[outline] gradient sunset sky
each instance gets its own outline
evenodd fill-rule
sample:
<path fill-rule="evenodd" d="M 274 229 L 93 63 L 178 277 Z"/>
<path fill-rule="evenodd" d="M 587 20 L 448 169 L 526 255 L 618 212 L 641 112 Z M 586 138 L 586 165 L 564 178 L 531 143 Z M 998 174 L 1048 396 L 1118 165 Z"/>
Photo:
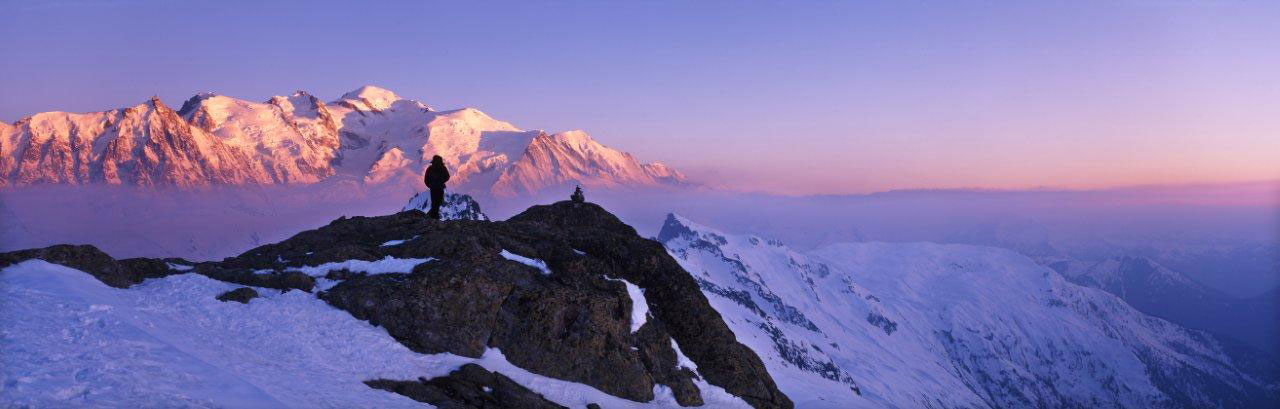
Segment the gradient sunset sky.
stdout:
<path fill-rule="evenodd" d="M 1275 180 L 1280 178 L 1280 1 L 1172 1 L 1124 2 L 680 2 L 555 2 L 550 4 L 442 2 L 343 5 L 265 2 L 5 2 L 0 18 L 0 120 L 11 122 L 43 110 L 96 111 L 136 104 L 155 94 L 174 107 L 201 90 L 257 101 L 303 89 L 328 100 L 369 83 L 445 110 L 471 105 L 523 128 L 556 131 L 582 128 L 607 145 L 675 166 L 698 179 L 734 188 L 785 193 L 850 193 L 907 188 L 1094 188 L 1130 185 Z"/>

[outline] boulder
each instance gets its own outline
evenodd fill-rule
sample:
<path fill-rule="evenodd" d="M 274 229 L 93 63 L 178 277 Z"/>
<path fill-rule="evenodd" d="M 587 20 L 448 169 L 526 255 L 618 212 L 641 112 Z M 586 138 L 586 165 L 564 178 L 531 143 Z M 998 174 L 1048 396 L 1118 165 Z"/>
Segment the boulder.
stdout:
<path fill-rule="evenodd" d="M 476 364 L 467 364 L 445 376 L 415 381 L 402 381 L 382 379 L 371 380 L 364 382 L 371 387 L 385 390 L 403 395 L 421 402 L 428 403 L 442 409 L 491 409 L 514 408 L 543 409 L 567 409 L 520 385 L 500 373 L 491 372 Z"/>
<path fill-rule="evenodd" d="M 222 302 L 233 301 L 247 304 L 250 300 L 259 296 L 256 290 L 248 287 L 241 287 L 236 289 L 225 292 L 217 296 L 216 299 Z"/>
<path fill-rule="evenodd" d="M 127 288 L 148 278 L 156 278 L 181 272 L 170 268 L 166 260 L 139 258 L 116 260 L 92 245 L 68 245 L 64 244 L 35 249 L 23 250 L 0 254 L 0 268 L 31 259 L 39 259 L 77 269 L 90 274 L 108 286 L 119 288 Z M 167 261 L 186 262 L 180 259 L 168 259 Z"/>

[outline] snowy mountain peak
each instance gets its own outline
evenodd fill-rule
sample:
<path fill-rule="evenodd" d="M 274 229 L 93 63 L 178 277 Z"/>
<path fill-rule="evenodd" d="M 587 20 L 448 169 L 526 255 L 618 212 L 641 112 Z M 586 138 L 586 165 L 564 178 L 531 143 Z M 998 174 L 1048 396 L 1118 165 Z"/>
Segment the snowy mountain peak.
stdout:
<path fill-rule="evenodd" d="M 575 184 L 587 187 L 605 188 L 618 187 L 678 187 L 688 185 L 684 175 L 670 170 L 662 165 L 641 163 L 630 154 L 600 144 L 584 131 L 570 131 L 548 135 L 541 132 L 531 141 L 521 157 L 497 179 L 491 191 L 498 196 L 512 196 L 554 188 L 571 188 Z"/>
<path fill-rule="evenodd" d="M 780 241 L 773 239 L 767 239 L 752 235 L 737 235 L 725 233 L 720 230 L 700 224 L 675 213 L 669 213 L 657 237 L 658 241 L 664 243 L 680 240 L 685 243 L 704 242 L 714 246 L 739 245 L 746 247 L 771 246 L 776 248 L 795 257 L 803 257 L 788 248 Z"/>
<path fill-rule="evenodd" d="M 640 163 L 632 155 L 602 145 L 582 130 L 553 134 L 524 130 L 472 108 L 438 112 L 417 101 L 407 100 L 384 88 L 364 86 L 329 104 L 303 91 L 258 102 L 210 93 L 200 93 L 186 100 L 175 114 L 157 98 L 125 109 L 79 114 L 56 112 L 38 114 L 11 127 L 0 128 L 0 186 L 21 186 L 44 183 L 75 184 L 103 181 L 114 184 L 164 184 L 179 179 L 182 186 L 261 184 L 311 184 L 336 175 L 374 185 L 402 185 L 409 189 L 421 189 L 421 175 L 433 154 L 442 156 L 453 172 L 450 188 L 461 193 L 510 197 L 581 185 L 585 187 L 681 187 L 687 185 L 683 175 L 659 163 Z M 177 140 L 153 139 L 154 128 L 142 123 L 154 121 Z M 148 143 L 175 146 L 143 147 Z M 140 117 L 153 111 L 161 115 Z"/>
<path fill-rule="evenodd" d="M 572 130 L 558 133 L 548 136 L 564 143 L 584 150 L 598 144 L 584 130 Z"/>
<path fill-rule="evenodd" d="M 184 102 L 177 112 L 180 116 L 190 119 L 190 113 L 199 108 L 202 102 L 210 98 L 217 96 L 217 94 L 210 92 L 199 92 Z"/>
<path fill-rule="evenodd" d="M 700 236 L 701 232 L 706 232 L 713 229 L 697 224 L 686 218 L 675 213 L 668 213 L 666 218 L 657 238 L 659 242 L 667 242 L 674 239 L 681 238 L 688 240 L 693 240 Z"/>
<path fill-rule="evenodd" d="M 441 220 L 472 220 L 489 221 L 489 217 L 483 213 L 478 202 L 468 195 L 451 193 L 446 193 L 444 202 L 440 210 Z M 431 205 L 429 192 L 420 192 L 413 196 L 401 211 L 418 210 L 424 213 L 429 212 Z"/>
<path fill-rule="evenodd" d="M 394 103 L 403 99 L 392 91 L 372 85 L 366 85 L 345 94 L 340 99 L 352 102 L 357 106 L 368 110 L 381 111 L 391 108 Z"/>

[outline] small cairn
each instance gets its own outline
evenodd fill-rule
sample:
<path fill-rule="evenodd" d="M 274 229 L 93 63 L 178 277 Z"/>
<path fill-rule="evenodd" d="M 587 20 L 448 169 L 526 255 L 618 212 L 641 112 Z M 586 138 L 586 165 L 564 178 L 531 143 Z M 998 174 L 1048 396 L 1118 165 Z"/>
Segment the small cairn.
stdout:
<path fill-rule="evenodd" d="M 577 203 L 585 203 L 585 197 L 581 188 L 580 185 L 575 187 L 575 191 L 571 194 L 570 198 L 572 202 Z"/>

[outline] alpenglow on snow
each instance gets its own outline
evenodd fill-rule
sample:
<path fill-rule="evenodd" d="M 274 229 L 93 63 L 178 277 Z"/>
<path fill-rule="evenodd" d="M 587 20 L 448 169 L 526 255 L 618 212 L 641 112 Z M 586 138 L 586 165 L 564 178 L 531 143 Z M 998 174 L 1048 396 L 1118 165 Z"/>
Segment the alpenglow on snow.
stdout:
<path fill-rule="evenodd" d="M 472 107 L 442 112 L 379 87 L 365 86 L 329 103 L 303 91 L 258 103 L 210 93 L 197 94 L 175 111 L 156 98 L 125 108 L 85 113 L 48 112 L 31 115 L 12 124 L 0 122 L 0 187 L 46 184 L 90 184 L 193 187 L 215 185 L 311 184 L 334 177 L 346 177 L 373 184 L 410 183 L 418 179 L 432 155 L 441 155 L 456 173 L 451 186 L 456 192 L 509 197 L 536 193 L 545 189 L 570 187 L 576 183 L 600 187 L 679 187 L 688 183 L 682 174 L 660 163 L 640 163 L 632 155 L 604 146 L 581 130 L 549 134 L 538 130 L 527 131 L 491 117 Z"/>

